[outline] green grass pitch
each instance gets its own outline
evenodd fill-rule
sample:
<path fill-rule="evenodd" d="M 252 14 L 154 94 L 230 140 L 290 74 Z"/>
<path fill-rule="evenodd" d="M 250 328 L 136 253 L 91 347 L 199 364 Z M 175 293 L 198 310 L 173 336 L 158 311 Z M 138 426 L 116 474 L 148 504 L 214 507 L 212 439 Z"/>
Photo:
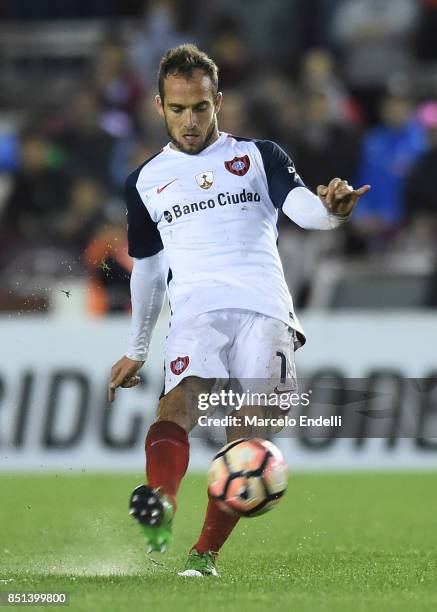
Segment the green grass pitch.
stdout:
<path fill-rule="evenodd" d="M 437 473 L 296 474 L 291 476 L 289 490 L 278 508 L 265 516 L 242 520 L 223 550 L 219 565 L 221 578 L 188 579 L 175 576 L 199 530 L 206 502 L 205 477 L 188 475 L 182 486 L 171 552 L 161 557 L 164 566 L 155 566 L 145 557 L 139 528 L 128 515 L 127 504 L 131 489 L 141 481 L 141 475 L 92 475 L 82 473 L 50 475 L 0 475 L 0 591 L 66 591 L 70 593 L 70 603 L 66 610 L 77 611 L 226 611 L 240 610 L 269 612 L 273 610 L 356 612 L 416 612 L 437 610 Z M 49 609 L 33 606 L 36 611 Z"/>

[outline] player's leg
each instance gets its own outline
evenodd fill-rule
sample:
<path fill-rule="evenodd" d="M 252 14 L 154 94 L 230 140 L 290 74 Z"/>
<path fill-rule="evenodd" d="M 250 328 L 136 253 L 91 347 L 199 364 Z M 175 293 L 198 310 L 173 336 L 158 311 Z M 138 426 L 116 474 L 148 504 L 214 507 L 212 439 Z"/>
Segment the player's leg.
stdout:
<path fill-rule="evenodd" d="M 242 324 L 229 356 L 231 375 L 238 379 L 243 387 L 247 386 L 249 391 L 256 389 L 271 393 L 279 383 L 296 387 L 293 341 L 293 330 L 280 321 L 255 313 L 248 313 L 242 316 Z M 220 510 L 213 500 L 209 499 L 204 523 L 198 540 L 193 546 L 193 550 L 200 554 L 211 553 L 215 559 L 221 548 L 232 532 L 239 519 Z M 227 442 L 246 437 L 267 437 L 270 427 L 247 425 L 243 416 L 266 416 L 266 407 L 258 405 L 248 405 L 233 413 L 241 417 L 241 425 L 227 428 Z M 269 409 L 270 415 L 275 415 L 279 411 Z"/>
<path fill-rule="evenodd" d="M 157 411 L 157 418 L 148 431 L 145 444 L 147 485 L 142 485 L 133 492 L 131 499 L 131 513 L 142 525 L 150 549 L 159 550 L 168 545 L 170 539 L 172 518 L 176 509 L 176 496 L 182 479 L 187 469 L 189 458 L 188 434 L 197 423 L 198 417 L 198 397 L 200 393 L 209 393 L 215 380 L 214 376 L 227 376 L 226 367 L 219 358 L 223 351 L 223 343 L 227 341 L 226 337 L 211 326 L 208 315 L 202 315 L 193 321 L 189 320 L 180 325 L 173 322 L 167 339 L 165 361 L 165 393 L 160 399 Z"/>
<path fill-rule="evenodd" d="M 130 505 L 131 514 L 141 525 L 146 541 L 148 551 L 158 550 L 163 551 L 168 547 L 171 541 L 172 522 L 176 508 L 176 498 L 179 487 L 188 467 L 189 457 L 189 449 L 188 434 L 196 424 L 198 416 L 196 398 L 199 393 L 209 393 L 214 380 L 186 377 L 178 385 L 160 399 L 157 411 L 157 417 L 147 433 L 145 444 L 147 485 L 141 485 L 132 492 Z"/>
<path fill-rule="evenodd" d="M 208 499 L 207 507 L 203 526 L 197 542 L 193 545 L 192 550 L 199 555 L 206 555 L 211 557 L 210 568 L 215 570 L 208 572 L 212 575 L 216 575 L 215 562 L 219 552 L 222 547 L 239 521 L 239 517 L 227 513 L 220 509 L 212 499 Z M 249 438 L 254 436 L 253 426 L 249 425 L 245 425 L 243 420 L 241 426 L 230 426 L 226 428 L 227 442 L 231 442 L 241 438 Z M 242 407 L 241 414 L 253 415 L 253 407 Z M 240 416 L 240 411 L 234 411 L 231 415 Z M 262 437 L 259 431 L 254 434 L 258 437 Z M 190 575 L 198 575 L 196 574 L 187 574 Z"/>
<path fill-rule="evenodd" d="M 151 426 L 147 434 L 145 445 L 146 459 L 146 473 L 149 486 L 155 488 L 159 487 L 168 498 L 175 510 L 176 508 L 176 497 L 179 486 L 188 466 L 189 456 L 189 447 L 188 434 L 197 423 L 198 414 L 197 405 L 197 398 L 200 393 L 208 393 L 214 383 L 213 379 L 201 379 L 197 377 L 187 377 L 159 401 L 156 420 Z"/>
<path fill-rule="evenodd" d="M 239 516 L 233 516 L 222 511 L 212 499 L 208 499 L 207 507 L 204 522 L 198 539 L 191 549 L 184 571 L 179 575 L 190 576 L 203 576 L 207 575 L 218 576 L 215 564 L 216 559 L 221 548 L 231 533 L 238 522 Z M 227 441 L 230 442 L 244 436 L 239 428 L 227 428 Z"/>

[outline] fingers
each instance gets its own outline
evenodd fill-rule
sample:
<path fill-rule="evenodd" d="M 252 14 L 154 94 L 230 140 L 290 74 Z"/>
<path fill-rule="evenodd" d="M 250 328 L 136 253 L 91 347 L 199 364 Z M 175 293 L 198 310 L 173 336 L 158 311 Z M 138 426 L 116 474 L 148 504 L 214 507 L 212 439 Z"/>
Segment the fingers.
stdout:
<path fill-rule="evenodd" d="M 122 370 L 117 369 L 112 373 L 112 377 L 108 387 L 108 398 L 109 402 L 114 401 L 115 397 L 115 392 L 118 387 L 129 388 L 133 387 L 137 385 L 141 382 L 141 377 L 134 375 L 133 377 L 130 372 L 126 372 L 123 368 Z"/>
<path fill-rule="evenodd" d="M 132 376 L 123 382 L 120 386 L 124 388 L 131 388 L 138 385 L 141 381 L 141 380 L 140 376 Z"/>
<path fill-rule="evenodd" d="M 334 202 L 332 207 L 332 211 L 338 214 L 349 215 L 354 207 L 356 200 L 353 188 L 349 185 L 347 181 L 341 181 L 338 185 L 337 189 L 334 196 Z"/>
<path fill-rule="evenodd" d="M 108 390 L 108 400 L 110 403 L 114 401 L 115 397 L 115 385 L 112 383 L 110 383 Z"/>
<path fill-rule="evenodd" d="M 368 192 L 371 188 L 371 186 L 369 185 L 364 185 L 364 186 L 358 189 L 354 190 L 354 194 L 355 194 L 359 197 L 363 195 Z"/>
<path fill-rule="evenodd" d="M 327 209 L 332 212 L 337 214 L 348 215 L 351 213 L 359 197 L 360 197 L 370 190 L 370 185 L 365 185 L 355 190 L 348 184 L 348 181 L 335 178 L 330 181 L 328 187 L 321 185 L 317 188 L 317 193 L 324 203 Z"/>
<path fill-rule="evenodd" d="M 325 198 L 327 194 L 328 190 L 328 188 L 324 185 L 319 185 L 317 188 L 317 195 L 322 198 Z"/>
<path fill-rule="evenodd" d="M 139 384 L 141 381 L 140 377 L 136 375 L 137 371 L 141 368 L 145 361 L 136 361 L 125 356 L 117 362 L 112 368 L 110 382 L 108 386 L 108 399 L 111 403 L 115 398 L 115 392 L 118 387 L 129 388 L 133 387 Z"/>
<path fill-rule="evenodd" d="M 370 190 L 370 185 L 366 185 L 356 190 L 349 186 L 346 181 L 346 186 L 342 186 L 336 193 L 336 202 L 334 205 L 334 209 L 336 213 L 350 215 L 356 204 L 359 198 Z"/>
<path fill-rule="evenodd" d="M 326 202 L 329 209 L 332 208 L 333 205 L 335 201 L 335 193 L 337 189 L 342 182 L 339 178 L 335 178 L 330 181 L 328 188 L 326 196 Z"/>
<path fill-rule="evenodd" d="M 321 197 L 327 209 L 334 212 L 337 212 L 339 200 L 345 199 L 354 190 L 349 186 L 347 181 L 336 178 L 331 180 L 327 188 L 323 185 L 320 185 L 317 190 L 319 197 Z"/>
<path fill-rule="evenodd" d="M 108 398 L 111 403 L 115 398 L 115 391 L 121 384 L 124 380 L 125 376 L 126 375 L 117 369 L 115 372 L 112 372 L 112 377 L 108 389 Z"/>
<path fill-rule="evenodd" d="M 108 393 L 108 398 L 109 402 L 113 402 L 115 398 L 115 392 L 118 387 L 127 388 L 131 388 L 136 386 L 140 384 L 141 380 L 140 376 L 130 376 L 132 377 L 124 378 L 121 382 L 117 379 L 109 384 Z"/>

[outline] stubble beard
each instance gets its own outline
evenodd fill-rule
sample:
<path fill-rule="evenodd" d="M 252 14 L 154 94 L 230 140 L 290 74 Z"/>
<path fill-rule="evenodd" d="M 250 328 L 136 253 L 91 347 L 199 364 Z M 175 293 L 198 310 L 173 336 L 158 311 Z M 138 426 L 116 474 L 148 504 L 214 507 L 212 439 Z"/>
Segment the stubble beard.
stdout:
<path fill-rule="evenodd" d="M 187 154 L 191 155 L 195 155 L 199 153 L 212 143 L 211 142 L 217 130 L 217 119 L 215 115 L 214 115 L 205 137 L 203 141 L 194 149 L 188 149 L 179 141 L 175 138 L 167 122 L 166 116 L 164 118 L 165 122 L 166 130 L 171 142 L 176 149 Z"/>

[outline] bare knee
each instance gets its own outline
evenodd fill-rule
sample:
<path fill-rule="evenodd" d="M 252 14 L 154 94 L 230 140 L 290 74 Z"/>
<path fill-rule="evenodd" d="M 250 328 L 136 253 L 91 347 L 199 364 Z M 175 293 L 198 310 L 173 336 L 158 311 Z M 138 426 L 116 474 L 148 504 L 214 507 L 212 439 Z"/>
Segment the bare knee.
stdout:
<path fill-rule="evenodd" d="M 158 405 L 156 421 L 170 421 L 177 424 L 188 432 L 192 430 L 195 426 L 199 415 L 197 401 L 199 393 L 208 392 L 215 380 L 203 379 L 196 377 L 187 377 L 178 385 L 161 398 Z"/>
<path fill-rule="evenodd" d="M 188 432 L 193 428 L 190 425 L 191 421 L 189 411 L 185 399 L 185 395 L 182 383 L 173 389 L 160 399 L 157 410 L 157 421 L 170 421 L 177 424 Z"/>

